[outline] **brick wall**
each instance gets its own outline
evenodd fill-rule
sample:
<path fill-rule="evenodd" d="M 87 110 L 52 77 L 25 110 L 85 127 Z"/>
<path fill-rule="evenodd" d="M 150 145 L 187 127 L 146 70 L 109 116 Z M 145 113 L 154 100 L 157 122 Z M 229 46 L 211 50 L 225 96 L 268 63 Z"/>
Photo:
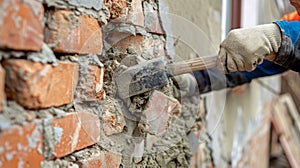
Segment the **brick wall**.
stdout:
<path fill-rule="evenodd" d="M 86 1 L 64 0 L 59 1 L 45 0 L 1 0 L 0 5 L 0 105 L 0 167 L 105 167 L 134 166 L 139 167 L 148 166 L 186 167 L 190 166 L 192 155 L 198 155 L 190 151 L 190 144 L 202 135 L 204 124 L 204 113 L 199 106 L 200 98 L 196 97 L 178 100 L 173 97 L 173 85 L 171 79 L 167 86 L 125 100 L 118 97 L 114 80 L 117 74 L 130 66 L 155 58 L 160 57 L 169 62 L 172 60 L 165 50 L 165 35 L 160 20 L 158 1 L 151 0 L 110 0 Z M 202 145 L 193 147 L 203 151 L 206 147 Z M 196 139 L 189 137 L 191 131 L 196 135 Z"/>

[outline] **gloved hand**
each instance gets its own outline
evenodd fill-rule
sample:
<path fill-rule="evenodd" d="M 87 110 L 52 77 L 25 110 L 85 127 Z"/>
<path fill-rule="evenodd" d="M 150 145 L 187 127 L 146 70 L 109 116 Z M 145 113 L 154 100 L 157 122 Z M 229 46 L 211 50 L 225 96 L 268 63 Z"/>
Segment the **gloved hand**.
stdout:
<path fill-rule="evenodd" d="M 226 39 L 221 43 L 220 48 L 219 54 L 220 62 L 220 70 L 226 73 L 237 71 L 251 71 L 255 69 L 256 65 L 261 64 L 266 56 L 271 55 L 277 53 L 281 43 L 281 33 L 279 27 L 275 24 L 264 24 L 266 25 L 261 25 L 251 28 L 237 29 L 230 31 Z"/>
<path fill-rule="evenodd" d="M 198 89 L 197 82 L 193 75 L 188 73 L 187 74 L 177 75 L 179 76 L 174 76 L 173 79 L 175 87 L 173 88 L 174 90 L 174 97 L 178 98 L 181 97 L 186 97 L 191 96 L 198 93 L 196 93 Z"/>

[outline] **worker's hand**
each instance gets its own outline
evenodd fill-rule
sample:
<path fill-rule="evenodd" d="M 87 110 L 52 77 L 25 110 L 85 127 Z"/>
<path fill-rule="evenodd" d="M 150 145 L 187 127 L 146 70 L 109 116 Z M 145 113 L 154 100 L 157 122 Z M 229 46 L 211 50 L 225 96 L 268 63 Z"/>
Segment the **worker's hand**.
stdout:
<path fill-rule="evenodd" d="M 251 71 L 255 69 L 256 65 L 261 64 L 266 56 L 271 55 L 278 52 L 280 46 L 281 40 L 281 33 L 279 27 L 275 24 L 266 24 L 251 28 L 237 29 L 230 31 L 226 39 L 221 43 L 220 48 L 219 54 L 220 64 L 220 70 L 222 70 L 226 73 L 237 71 Z"/>
<path fill-rule="evenodd" d="M 193 75 L 188 73 L 189 74 L 184 74 L 173 77 L 174 85 L 175 85 L 174 90 L 174 97 L 178 98 L 181 97 L 186 97 L 190 96 L 195 95 L 198 89 L 197 82 L 194 76 Z"/>

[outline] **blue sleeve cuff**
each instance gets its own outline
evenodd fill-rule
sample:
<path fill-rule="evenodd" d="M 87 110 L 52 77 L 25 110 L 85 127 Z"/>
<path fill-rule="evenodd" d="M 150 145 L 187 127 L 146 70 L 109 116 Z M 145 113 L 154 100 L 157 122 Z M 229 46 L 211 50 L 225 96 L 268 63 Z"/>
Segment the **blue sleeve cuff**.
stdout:
<path fill-rule="evenodd" d="M 291 39 L 293 44 L 297 43 L 296 42 L 299 37 L 300 29 L 300 22 L 298 21 L 289 21 L 281 20 L 283 21 L 279 21 L 273 22 L 280 27 L 282 33 L 288 35 Z"/>
<path fill-rule="evenodd" d="M 247 83 L 250 83 L 252 80 L 253 79 L 261 77 L 269 76 L 279 74 L 284 72 L 288 70 L 274 63 L 267 60 L 264 60 L 262 64 L 258 65 L 255 70 L 248 72 L 247 71 L 243 72 L 245 76 Z"/>

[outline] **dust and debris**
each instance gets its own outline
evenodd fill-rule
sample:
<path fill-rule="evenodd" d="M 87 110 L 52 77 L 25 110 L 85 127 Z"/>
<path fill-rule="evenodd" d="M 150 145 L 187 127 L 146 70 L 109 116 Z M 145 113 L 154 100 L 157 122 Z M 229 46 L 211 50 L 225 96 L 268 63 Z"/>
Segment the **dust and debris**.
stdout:
<path fill-rule="evenodd" d="M 59 159 L 57 159 L 53 161 L 43 161 L 41 164 L 41 168 L 53 168 L 56 167 L 54 168 L 58 167 L 71 168 L 80 168 L 78 167 L 80 166 L 75 163 L 70 162 L 65 160 Z"/>

